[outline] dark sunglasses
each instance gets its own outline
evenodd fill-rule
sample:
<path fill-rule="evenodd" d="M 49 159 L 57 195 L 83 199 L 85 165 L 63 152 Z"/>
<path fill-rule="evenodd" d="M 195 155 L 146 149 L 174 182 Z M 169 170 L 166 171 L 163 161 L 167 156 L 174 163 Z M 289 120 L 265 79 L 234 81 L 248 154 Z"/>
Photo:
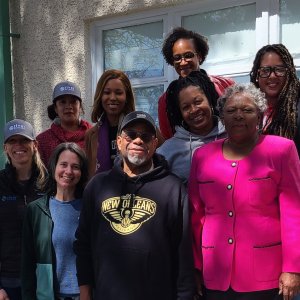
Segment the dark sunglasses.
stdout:
<path fill-rule="evenodd" d="M 258 76 L 262 78 L 267 78 L 272 74 L 270 73 L 274 72 L 275 76 L 279 77 L 283 77 L 285 76 L 287 72 L 287 68 L 283 66 L 278 66 L 270 67 L 272 66 L 267 66 L 265 67 L 260 67 L 258 70 Z"/>
<path fill-rule="evenodd" d="M 134 140 L 139 137 L 143 142 L 147 143 L 151 141 L 154 137 L 154 134 L 150 133 L 134 131 L 135 130 L 126 130 L 122 132 L 125 134 L 124 138 L 129 142 L 130 142 Z"/>
<path fill-rule="evenodd" d="M 183 54 L 174 55 L 173 57 L 173 61 L 177 63 L 180 63 L 182 60 L 183 58 L 185 61 L 189 61 L 193 59 L 197 53 L 191 52 L 187 52 Z"/>

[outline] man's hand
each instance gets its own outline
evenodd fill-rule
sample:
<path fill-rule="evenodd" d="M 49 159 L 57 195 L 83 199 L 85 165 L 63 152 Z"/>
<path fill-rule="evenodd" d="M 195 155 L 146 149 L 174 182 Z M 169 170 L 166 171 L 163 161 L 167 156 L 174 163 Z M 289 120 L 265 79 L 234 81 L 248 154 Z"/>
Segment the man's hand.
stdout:
<path fill-rule="evenodd" d="M 9 300 L 9 298 L 5 290 L 4 289 L 0 289 L 0 300 Z"/>
<path fill-rule="evenodd" d="M 79 287 L 80 289 L 80 300 L 92 300 L 92 290 L 90 285 L 83 285 Z"/>
<path fill-rule="evenodd" d="M 279 279 L 279 294 L 283 294 L 283 299 L 286 300 L 292 300 L 300 291 L 300 274 L 296 273 L 291 273 L 285 272 L 287 273 L 282 273 Z"/>

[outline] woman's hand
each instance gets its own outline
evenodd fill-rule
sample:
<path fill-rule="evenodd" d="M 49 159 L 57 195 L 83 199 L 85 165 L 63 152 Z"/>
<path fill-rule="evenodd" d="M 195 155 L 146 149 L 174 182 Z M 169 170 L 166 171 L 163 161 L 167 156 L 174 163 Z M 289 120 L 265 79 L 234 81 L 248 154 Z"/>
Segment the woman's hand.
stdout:
<path fill-rule="evenodd" d="M 296 296 L 299 292 L 300 294 L 300 274 L 298 273 L 291 273 L 285 272 L 287 273 L 282 273 L 279 279 L 279 294 L 283 294 L 283 300 L 292 300 L 294 296 Z"/>
<path fill-rule="evenodd" d="M 5 290 L 4 289 L 0 289 L 0 300 L 9 300 L 9 298 Z"/>

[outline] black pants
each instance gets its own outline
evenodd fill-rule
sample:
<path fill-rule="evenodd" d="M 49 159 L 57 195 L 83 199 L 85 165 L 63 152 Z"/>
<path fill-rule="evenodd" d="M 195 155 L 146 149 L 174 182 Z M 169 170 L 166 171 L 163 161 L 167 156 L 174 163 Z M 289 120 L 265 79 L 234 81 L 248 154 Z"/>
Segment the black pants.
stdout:
<path fill-rule="evenodd" d="M 207 300 L 279 300 L 283 299 L 282 295 L 278 296 L 278 289 L 274 289 L 262 291 L 250 292 L 236 292 L 232 289 L 230 288 L 229 290 L 225 291 L 208 290 L 207 288 L 205 291 L 205 295 L 204 299 Z"/>

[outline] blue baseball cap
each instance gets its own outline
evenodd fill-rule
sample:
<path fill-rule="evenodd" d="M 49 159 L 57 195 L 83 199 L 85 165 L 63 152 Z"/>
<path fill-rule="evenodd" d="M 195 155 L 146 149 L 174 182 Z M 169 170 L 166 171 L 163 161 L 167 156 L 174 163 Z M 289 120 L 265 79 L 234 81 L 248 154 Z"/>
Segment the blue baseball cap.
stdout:
<path fill-rule="evenodd" d="M 79 86 L 72 82 L 68 81 L 64 81 L 59 83 L 54 87 L 52 100 L 53 100 L 54 103 L 58 97 L 65 95 L 72 95 L 76 97 L 81 101 L 82 101 L 81 96 L 81 92 Z"/>
<path fill-rule="evenodd" d="M 20 135 L 25 137 L 32 141 L 36 139 L 36 137 L 34 129 L 31 124 L 26 121 L 19 119 L 15 119 L 13 120 L 12 120 L 7 123 L 6 124 L 4 128 L 4 143 L 12 136 L 16 135 Z"/>

